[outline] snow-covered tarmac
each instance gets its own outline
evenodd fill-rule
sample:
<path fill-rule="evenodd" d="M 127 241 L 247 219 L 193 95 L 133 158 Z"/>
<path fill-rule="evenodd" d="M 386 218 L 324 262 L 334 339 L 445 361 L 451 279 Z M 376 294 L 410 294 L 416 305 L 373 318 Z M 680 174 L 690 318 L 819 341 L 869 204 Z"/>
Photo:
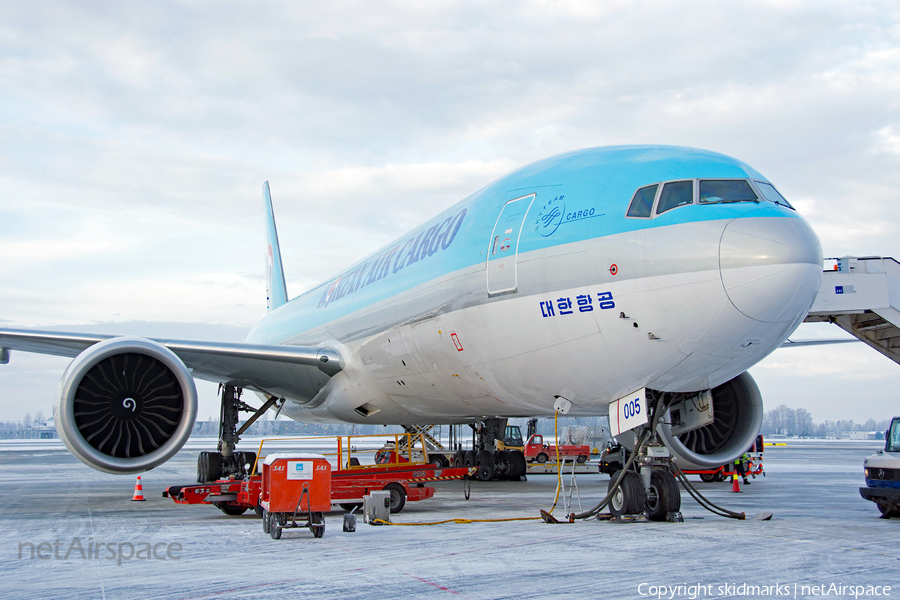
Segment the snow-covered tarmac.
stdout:
<path fill-rule="evenodd" d="M 900 519 L 882 520 L 875 506 L 859 497 L 863 458 L 880 447 L 879 442 L 803 441 L 766 449 L 766 476 L 733 495 L 728 484 L 696 484 L 715 503 L 752 515 L 766 510 L 774 513 L 773 521 L 731 521 L 706 513 L 683 492 L 684 523 L 615 523 L 593 521 L 551 525 L 534 520 L 411 527 L 368 526 L 360 522 L 355 534 L 341 531 L 342 512 L 328 514 L 324 538 L 315 540 L 307 530 L 288 532 L 278 542 L 263 533 L 260 519 L 251 513 L 230 518 L 211 506 L 180 506 L 160 496 L 166 486 L 193 482 L 197 449 L 193 444 L 168 463 L 143 475 L 144 503 L 131 502 L 134 477 L 106 475 L 84 466 L 53 441 L 0 442 L 0 472 L 2 596 L 10 598 L 394 598 L 398 597 L 525 598 L 625 598 L 852 597 L 900 597 Z M 472 483 L 471 500 L 464 500 L 460 482 L 440 483 L 436 498 L 408 505 L 393 521 L 411 523 L 457 518 L 480 519 L 534 517 L 554 501 L 555 476 L 531 476 L 527 482 Z M 579 475 L 578 485 L 585 508 L 603 497 L 608 479 L 605 475 Z M 857 586 L 892 586 L 867 589 L 859 596 Z M 104 545 L 91 556 L 87 548 Z"/>

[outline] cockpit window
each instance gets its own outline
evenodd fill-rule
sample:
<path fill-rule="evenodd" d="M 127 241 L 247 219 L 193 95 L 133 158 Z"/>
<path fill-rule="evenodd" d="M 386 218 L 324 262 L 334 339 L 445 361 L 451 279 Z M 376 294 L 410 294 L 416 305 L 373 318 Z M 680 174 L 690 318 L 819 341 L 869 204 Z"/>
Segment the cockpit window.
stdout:
<path fill-rule="evenodd" d="M 765 199 L 780 205 L 793 209 L 793 208 L 785 198 L 769 183 L 758 181 L 754 181 L 762 194 L 764 195 Z"/>
<path fill-rule="evenodd" d="M 700 203 L 716 203 L 739 202 L 751 201 L 758 202 L 759 200 L 757 195 L 746 180 L 701 180 L 699 184 L 699 199 Z"/>
<path fill-rule="evenodd" d="M 627 216 L 634 217 L 650 217 L 654 200 L 659 186 L 657 183 L 653 185 L 644 187 L 637 190 L 632 199 L 627 212 Z"/>
<path fill-rule="evenodd" d="M 678 181 L 676 182 L 666 183 L 661 194 L 656 213 L 661 214 L 667 211 L 684 205 L 693 203 L 693 181 Z"/>

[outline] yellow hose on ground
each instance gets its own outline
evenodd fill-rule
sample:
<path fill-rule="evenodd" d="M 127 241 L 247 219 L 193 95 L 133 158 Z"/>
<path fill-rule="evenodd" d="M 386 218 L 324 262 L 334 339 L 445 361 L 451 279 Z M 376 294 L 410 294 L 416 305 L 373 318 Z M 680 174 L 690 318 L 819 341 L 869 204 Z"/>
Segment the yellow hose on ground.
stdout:
<path fill-rule="evenodd" d="M 472 519 L 458 518 L 432 522 L 402 523 L 397 523 L 376 519 L 371 522 L 384 525 L 405 526 L 425 526 L 445 524 L 449 523 L 462 524 L 489 522 L 504 522 L 515 521 L 540 520 L 542 517 L 520 517 L 518 518 L 486 519 Z"/>

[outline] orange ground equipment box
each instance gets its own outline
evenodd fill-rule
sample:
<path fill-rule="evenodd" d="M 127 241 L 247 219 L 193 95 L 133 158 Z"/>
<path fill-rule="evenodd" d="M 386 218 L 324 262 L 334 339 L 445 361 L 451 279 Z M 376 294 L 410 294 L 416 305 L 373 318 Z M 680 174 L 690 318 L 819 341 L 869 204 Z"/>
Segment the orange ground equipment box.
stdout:
<path fill-rule="evenodd" d="M 274 539 L 279 539 L 283 529 L 308 527 L 317 539 L 324 534 L 324 513 L 331 509 L 331 465 L 324 456 L 317 454 L 289 454 L 277 453 L 268 455 L 263 462 L 260 505 L 263 510 L 263 529 Z M 307 519 L 305 523 L 297 524 L 298 517 Z"/>

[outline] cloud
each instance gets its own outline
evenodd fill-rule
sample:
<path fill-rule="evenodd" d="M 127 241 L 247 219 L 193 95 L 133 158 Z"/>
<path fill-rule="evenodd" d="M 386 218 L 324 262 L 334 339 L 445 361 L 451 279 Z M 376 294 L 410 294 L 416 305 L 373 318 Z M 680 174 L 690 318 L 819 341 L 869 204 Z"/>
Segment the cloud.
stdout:
<path fill-rule="evenodd" d="M 581 147 L 627 143 L 665 143 L 704 147 L 738 157 L 766 174 L 818 230 L 826 255 L 864 254 L 899 255 L 900 187 L 900 9 L 889 3 L 820 1 L 737 3 L 579 2 L 367 2 L 358 0 L 327 3 L 52 3 L 7 2 L 0 6 L 0 177 L 0 318 L 20 324 L 101 322 L 142 318 L 250 323 L 264 310 L 263 241 L 260 186 L 270 180 L 291 295 L 302 292 L 519 165 Z M 814 370 L 829 360 L 831 349 L 809 350 L 817 358 L 794 367 Z M 835 367 L 835 377 L 852 377 L 862 367 L 851 360 Z M 764 365 L 761 371 L 781 382 L 786 370 Z"/>

